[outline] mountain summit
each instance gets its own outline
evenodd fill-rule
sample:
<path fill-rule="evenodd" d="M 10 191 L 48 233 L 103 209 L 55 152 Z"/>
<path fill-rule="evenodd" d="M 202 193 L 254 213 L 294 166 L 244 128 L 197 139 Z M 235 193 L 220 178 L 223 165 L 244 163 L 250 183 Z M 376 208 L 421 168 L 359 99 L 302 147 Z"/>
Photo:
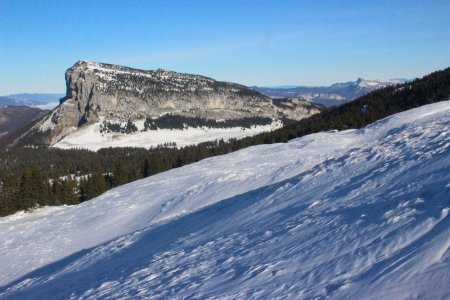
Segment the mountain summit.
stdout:
<path fill-rule="evenodd" d="M 182 115 L 222 119 L 237 118 L 258 115 L 269 116 L 273 110 L 270 99 L 241 85 L 217 81 L 203 76 L 179 73 L 160 69 L 153 71 L 147 71 L 109 64 L 84 61 L 79 61 L 66 71 L 66 79 L 67 91 L 59 109 L 51 116 L 56 136 L 64 136 L 71 128 L 98 121 L 101 117 L 123 121 L 130 119 L 134 120 L 149 117 L 157 117 L 164 113 L 173 112 Z"/>

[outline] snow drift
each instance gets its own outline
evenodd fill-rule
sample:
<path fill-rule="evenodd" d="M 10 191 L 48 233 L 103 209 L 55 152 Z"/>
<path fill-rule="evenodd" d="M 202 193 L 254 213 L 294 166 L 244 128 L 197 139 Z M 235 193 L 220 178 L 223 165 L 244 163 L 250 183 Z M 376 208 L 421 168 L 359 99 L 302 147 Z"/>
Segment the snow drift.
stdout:
<path fill-rule="evenodd" d="M 95 299 L 110 298 L 256 298 L 270 298 L 401 299 L 418 298 L 437 299 L 450 297 L 450 149 L 450 101 L 444 101 L 395 115 L 360 130 L 320 133 L 293 140 L 289 143 L 257 146 L 176 169 L 116 188 L 92 200 L 76 206 L 44 208 L 29 214 L 21 213 L 0 219 L 0 298 L 40 299 L 49 298 Z"/>

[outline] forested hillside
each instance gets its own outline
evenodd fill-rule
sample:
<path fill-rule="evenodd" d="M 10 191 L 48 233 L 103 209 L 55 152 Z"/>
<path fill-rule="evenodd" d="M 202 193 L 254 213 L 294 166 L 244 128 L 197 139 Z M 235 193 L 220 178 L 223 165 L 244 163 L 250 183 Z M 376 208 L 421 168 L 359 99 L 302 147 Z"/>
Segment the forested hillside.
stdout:
<path fill-rule="evenodd" d="M 75 204 L 88 200 L 113 187 L 209 157 L 223 154 L 254 145 L 281 142 L 312 133 L 335 129 L 342 130 L 361 127 L 392 114 L 427 104 L 450 99 L 450 67 L 406 84 L 390 87 L 375 91 L 344 105 L 326 111 L 277 130 L 238 140 L 211 142 L 179 149 L 162 147 L 153 148 L 148 150 L 140 148 L 116 148 L 102 149 L 97 152 L 82 150 L 64 150 L 41 147 L 35 148 L 22 148 L 16 147 L 0 153 L 0 215 L 6 215 L 19 210 L 28 209 L 41 205 Z"/>

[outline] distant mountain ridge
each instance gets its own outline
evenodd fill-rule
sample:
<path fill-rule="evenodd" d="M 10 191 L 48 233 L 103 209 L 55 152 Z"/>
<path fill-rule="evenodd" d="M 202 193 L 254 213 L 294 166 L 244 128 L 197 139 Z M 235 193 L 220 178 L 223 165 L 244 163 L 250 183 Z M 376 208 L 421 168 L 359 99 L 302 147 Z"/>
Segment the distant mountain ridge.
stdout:
<path fill-rule="evenodd" d="M 37 121 L 49 113 L 49 111 L 40 109 L 35 107 L 21 106 L 14 106 L 10 105 L 12 106 L 0 107 L 0 151 L 5 146 L 16 139 L 19 136 L 25 132 Z"/>
<path fill-rule="evenodd" d="M 273 98 L 279 98 L 294 97 L 302 99 L 327 106 L 327 107 L 340 105 L 364 95 L 372 91 L 390 86 L 410 82 L 406 79 L 392 79 L 384 81 L 359 78 L 355 81 L 352 81 L 336 83 L 329 86 L 307 87 L 309 86 L 292 86 L 270 87 L 263 87 L 253 86 L 252 89 Z"/>
<path fill-rule="evenodd" d="M 9 105 L 12 106 L 26 106 L 35 107 L 43 109 L 52 109 L 59 104 L 59 99 L 63 98 L 66 95 L 62 94 L 40 93 L 18 93 L 20 94 L 15 94 L 0 96 L 0 107 L 5 107 Z"/>

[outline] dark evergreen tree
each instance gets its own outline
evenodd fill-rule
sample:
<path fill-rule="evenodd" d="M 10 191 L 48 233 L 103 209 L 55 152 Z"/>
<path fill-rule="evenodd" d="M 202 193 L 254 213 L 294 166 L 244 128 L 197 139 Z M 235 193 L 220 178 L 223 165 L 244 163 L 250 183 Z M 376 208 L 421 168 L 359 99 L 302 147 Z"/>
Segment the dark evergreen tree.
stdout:
<path fill-rule="evenodd" d="M 0 217 L 14 212 L 18 209 L 17 206 L 17 200 L 19 197 L 19 190 L 20 186 L 19 183 L 19 179 L 13 172 L 9 171 L 0 172 Z"/>
<path fill-rule="evenodd" d="M 17 208 L 20 210 L 27 210 L 31 208 L 36 206 L 37 202 L 36 199 L 36 195 L 34 194 L 33 187 L 33 174 L 31 170 L 31 169 L 26 168 L 23 172 L 21 179 L 20 190 Z"/>
<path fill-rule="evenodd" d="M 145 159 L 144 162 L 142 174 L 142 177 L 145 178 L 149 176 L 150 174 L 150 167 L 148 159 Z"/>
<path fill-rule="evenodd" d="M 78 204 L 79 202 L 79 188 L 76 180 L 74 179 L 70 176 L 67 177 L 67 178 L 62 181 L 61 191 L 62 190 L 61 202 L 65 204 L 70 205 Z"/>
<path fill-rule="evenodd" d="M 64 204 L 63 196 L 62 183 L 62 182 L 59 176 L 52 179 L 52 195 L 50 205 L 57 205 Z"/>

